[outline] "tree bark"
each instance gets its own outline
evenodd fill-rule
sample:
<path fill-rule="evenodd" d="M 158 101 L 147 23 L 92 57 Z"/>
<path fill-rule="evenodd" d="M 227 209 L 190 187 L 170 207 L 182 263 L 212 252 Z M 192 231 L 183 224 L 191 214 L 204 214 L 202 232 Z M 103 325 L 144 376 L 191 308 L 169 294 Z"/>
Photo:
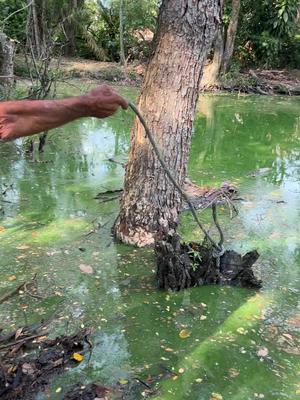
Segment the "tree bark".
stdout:
<path fill-rule="evenodd" d="M 185 177 L 195 112 L 203 69 L 203 65 L 211 46 L 218 25 L 220 21 L 221 7 L 221 0 L 163 0 L 160 11 L 155 51 L 149 63 L 138 104 L 163 154 L 168 167 L 172 170 L 179 184 L 183 185 Z M 140 246 L 152 245 L 155 240 L 175 231 L 178 223 L 178 215 L 181 204 L 181 197 L 167 178 L 156 158 L 140 123 L 136 119 L 132 133 L 130 155 L 126 170 L 125 183 L 120 212 L 115 228 L 116 237 L 125 243 Z"/>
<path fill-rule="evenodd" d="M 229 25 L 227 30 L 225 47 L 224 51 L 223 62 L 222 60 L 221 73 L 223 74 L 227 72 L 231 58 L 232 58 L 237 31 L 238 25 L 239 15 L 241 4 L 240 0 L 232 0 L 232 10 Z"/>
<path fill-rule="evenodd" d="M 0 97 L 3 98 L 7 98 L 12 87 L 14 82 L 14 65 L 15 47 L 14 42 L 7 38 L 7 37 L 4 33 L 0 32 L 0 92 L 1 90 Z"/>
<path fill-rule="evenodd" d="M 120 47 L 120 62 L 122 66 L 125 66 L 126 60 L 125 56 L 124 43 L 124 0 L 120 0 L 119 20 Z"/>
<path fill-rule="evenodd" d="M 205 69 L 201 86 L 207 88 L 215 85 L 218 83 L 218 79 L 220 74 L 220 70 L 222 65 L 224 52 L 224 31 L 222 26 L 220 25 L 215 39 L 214 48 L 214 54 L 212 62 L 208 65 Z"/>

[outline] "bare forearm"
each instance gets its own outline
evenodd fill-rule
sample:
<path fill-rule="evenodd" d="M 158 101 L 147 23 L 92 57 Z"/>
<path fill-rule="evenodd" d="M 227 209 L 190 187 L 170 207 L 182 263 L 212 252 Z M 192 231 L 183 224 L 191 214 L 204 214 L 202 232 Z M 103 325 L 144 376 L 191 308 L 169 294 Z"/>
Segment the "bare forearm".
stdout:
<path fill-rule="evenodd" d="M 88 100 L 84 95 L 72 98 L 60 100 L 51 100 L 15 101 L 3 103 L 0 103 L 0 139 L 5 140 L 10 140 L 52 129 L 79 118 L 84 117 L 89 115 L 88 110 Z"/>
<path fill-rule="evenodd" d="M 11 140 L 16 138 L 30 135 L 52 129 L 82 117 L 90 117 L 105 118 L 114 114 L 120 106 L 126 110 L 129 104 L 116 92 L 110 87 L 106 85 L 101 85 L 85 95 L 61 100 L 44 100 L 0 102 L 0 140 Z"/>

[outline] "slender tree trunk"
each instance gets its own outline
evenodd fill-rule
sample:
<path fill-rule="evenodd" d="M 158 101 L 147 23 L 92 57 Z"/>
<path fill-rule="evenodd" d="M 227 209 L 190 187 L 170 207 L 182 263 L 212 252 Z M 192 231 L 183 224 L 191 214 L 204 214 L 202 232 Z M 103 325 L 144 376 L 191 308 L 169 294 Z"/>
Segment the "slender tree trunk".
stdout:
<path fill-rule="evenodd" d="M 124 43 L 124 0 L 120 0 L 119 20 L 120 39 L 120 62 L 122 66 L 125 66 L 126 60 L 125 56 Z"/>
<path fill-rule="evenodd" d="M 65 55 L 70 56 L 74 56 L 76 48 L 76 39 L 75 41 L 76 33 L 76 23 L 74 20 L 74 14 L 78 9 L 78 8 L 82 6 L 83 1 L 78 2 L 78 0 L 69 0 L 69 17 L 71 17 L 65 21 L 64 27 L 68 42 L 66 46 L 65 47 Z"/>
<path fill-rule="evenodd" d="M 7 98 L 13 85 L 14 81 L 14 65 L 15 47 L 14 42 L 7 38 L 7 37 L 4 33 L 0 32 L 0 93 L 0 98 Z"/>
<path fill-rule="evenodd" d="M 237 32 L 239 16 L 241 4 L 240 0 L 232 0 L 232 9 L 230 21 L 227 31 L 226 37 L 226 41 L 223 59 L 221 69 L 221 73 L 223 74 L 227 72 L 231 58 L 232 58 L 234 48 L 235 40 Z"/>
<path fill-rule="evenodd" d="M 35 50 L 37 57 L 40 57 L 42 53 L 41 45 L 41 41 L 39 25 L 38 16 L 37 11 L 36 4 L 35 0 L 32 0 L 32 6 L 31 4 L 32 12 L 32 16 L 33 28 L 32 26 L 33 31 L 35 47 Z"/>
<path fill-rule="evenodd" d="M 180 184 L 184 182 L 191 139 L 194 117 L 203 69 L 203 65 L 212 44 L 220 18 L 221 10 L 221 0 L 164 0 L 161 5 L 158 28 L 156 39 L 156 48 L 147 70 L 138 105 L 163 153 L 166 162 Z M 153 244 L 155 240 L 176 229 L 178 222 L 178 215 L 181 205 L 181 198 L 168 179 L 157 160 L 140 124 L 136 119 L 132 133 L 130 155 L 126 170 L 125 184 L 120 213 L 115 228 L 116 237 L 126 243 L 141 246 Z"/>
<path fill-rule="evenodd" d="M 212 62 L 208 65 L 205 69 L 201 86 L 207 88 L 213 86 L 217 84 L 220 73 L 220 71 L 222 64 L 224 52 L 224 33 L 223 28 L 220 24 L 215 40 L 214 47 L 214 54 Z"/>

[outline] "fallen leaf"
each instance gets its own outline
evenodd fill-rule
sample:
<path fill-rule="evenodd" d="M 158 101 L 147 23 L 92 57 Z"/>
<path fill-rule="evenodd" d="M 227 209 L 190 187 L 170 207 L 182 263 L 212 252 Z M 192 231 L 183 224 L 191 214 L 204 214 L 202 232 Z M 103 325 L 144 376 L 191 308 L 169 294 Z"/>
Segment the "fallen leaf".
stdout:
<path fill-rule="evenodd" d="M 77 361 L 78 362 L 79 362 L 83 361 L 84 357 L 84 356 L 79 353 L 73 353 L 72 358 L 73 359 Z"/>
<path fill-rule="evenodd" d="M 265 347 L 261 347 L 257 352 L 257 356 L 261 357 L 265 357 L 268 356 L 269 352 L 267 348 Z"/>
<path fill-rule="evenodd" d="M 18 328 L 15 334 L 15 339 L 17 340 L 21 335 L 23 331 L 23 328 L 19 328 L 19 330 Z"/>
<path fill-rule="evenodd" d="M 183 374 L 185 371 L 185 369 L 183 368 L 181 368 L 177 371 L 181 374 Z"/>
<path fill-rule="evenodd" d="M 167 352 L 173 352 L 175 351 L 171 348 L 165 348 L 164 350 Z"/>
<path fill-rule="evenodd" d="M 6 231 L 6 230 L 7 229 L 2 226 L 0 226 L 0 233 L 2 233 Z"/>
<path fill-rule="evenodd" d="M 13 281 L 17 279 L 15 275 L 13 275 L 8 278 L 9 281 Z"/>
<path fill-rule="evenodd" d="M 185 339 L 189 337 L 191 336 L 189 335 L 191 335 L 189 331 L 185 329 L 184 329 L 179 332 L 179 336 L 181 339 Z"/>
<path fill-rule="evenodd" d="M 289 354 L 298 355 L 300 355 L 300 348 L 298 347 L 285 347 L 287 348 L 282 348 L 281 350 Z"/>
<path fill-rule="evenodd" d="M 199 384 L 203 382 L 203 379 L 201 378 L 197 378 L 196 380 L 195 378 L 195 382 Z"/>
<path fill-rule="evenodd" d="M 210 399 L 211 400 L 223 400 L 223 396 L 221 394 L 217 393 L 212 393 Z"/>
<path fill-rule="evenodd" d="M 201 315 L 200 318 L 201 321 L 203 321 L 207 319 L 207 316 L 203 315 Z"/>
<path fill-rule="evenodd" d="M 239 334 L 246 335 L 248 333 L 247 329 L 246 331 L 243 327 L 241 327 L 237 329 L 237 331 Z"/>
<path fill-rule="evenodd" d="M 230 368 L 228 372 L 229 372 L 229 376 L 230 378 L 234 378 L 238 376 L 240 373 L 237 369 L 233 368 Z"/>
<path fill-rule="evenodd" d="M 63 390 L 62 389 L 60 386 L 59 388 L 57 388 L 55 392 L 58 393 L 59 393 Z"/>
<path fill-rule="evenodd" d="M 93 274 L 93 272 L 94 272 L 92 267 L 90 265 L 80 264 L 79 267 L 81 272 L 87 274 Z"/>
<path fill-rule="evenodd" d="M 33 375 L 35 371 L 34 370 L 33 366 L 29 363 L 24 363 L 22 366 L 22 372 L 26 375 Z"/>
<path fill-rule="evenodd" d="M 119 382 L 121 385 L 125 385 L 128 384 L 128 380 L 121 378 L 119 381 Z"/>
<path fill-rule="evenodd" d="M 30 247 L 26 245 L 23 245 L 16 247 L 16 249 L 21 250 L 25 250 L 30 248 Z"/>

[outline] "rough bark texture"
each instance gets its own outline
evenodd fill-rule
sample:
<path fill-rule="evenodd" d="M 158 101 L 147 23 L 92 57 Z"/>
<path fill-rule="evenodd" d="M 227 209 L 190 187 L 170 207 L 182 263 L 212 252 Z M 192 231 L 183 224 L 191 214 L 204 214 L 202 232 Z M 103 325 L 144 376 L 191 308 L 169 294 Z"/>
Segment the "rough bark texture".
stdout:
<path fill-rule="evenodd" d="M 0 98 L 6 98 L 14 82 L 14 66 L 15 46 L 13 41 L 9 40 L 5 34 L 0 32 Z"/>
<path fill-rule="evenodd" d="M 226 40 L 223 59 L 221 69 L 221 73 L 226 73 L 229 66 L 229 64 L 233 54 L 235 39 L 236 37 L 238 24 L 240 8 L 241 5 L 240 0 L 232 0 L 232 9 L 229 26 L 228 27 L 226 36 Z"/>
<path fill-rule="evenodd" d="M 219 27 L 215 40 L 214 45 L 214 54 L 212 62 L 208 65 L 204 71 L 204 73 L 201 85 L 203 87 L 208 88 L 217 84 L 220 73 L 221 66 L 222 66 L 224 51 L 224 30 L 222 26 Z"/>
<path fill-rule="evenodd" d="M 157 271 L 158 285 L 161 289 L 177 291 L 186 288 L 211 284 L 230 285 L 235 286 L 255 288 L 261 288 L 262 282 L 256 278 L 252 269 L 253 265 L 259 257 L 259 255 L 256 250 L 250 252 L 243 256 L 232 250 L 225 252 L 221 257 L 216 258 L 211 248 L 194 242 L 186 244 L 181 242 L 179 235 L 170 236 L 165 240 L 157 242 L 155 247 L 157 260 Z"/>
<path fill-rule="evenodd" d="M 220 0 L 164 0 L 161 5 L 155 51 L 147 69 L 146 75 L 138 105 L 155 137 L 157 142 L 163 153 L 166 163 L 173 172 L 180 184 L 184 183 L 194 117 L 204 63 L 213 40 L 220 18 L 221 7 Z M 131 146 L 128 165 L 126 170 L 125 185 L 120 214 L 116 223 L 116 236 L 123 242 L 140 246 L 153 244 L 155 239 L 175 230 L 178 222 L 178 214 L 181 204 L 181 199 L 171 183 L 167 179 L 152 150 L 140 123 L 136 120 L 132 133 Z"/>

